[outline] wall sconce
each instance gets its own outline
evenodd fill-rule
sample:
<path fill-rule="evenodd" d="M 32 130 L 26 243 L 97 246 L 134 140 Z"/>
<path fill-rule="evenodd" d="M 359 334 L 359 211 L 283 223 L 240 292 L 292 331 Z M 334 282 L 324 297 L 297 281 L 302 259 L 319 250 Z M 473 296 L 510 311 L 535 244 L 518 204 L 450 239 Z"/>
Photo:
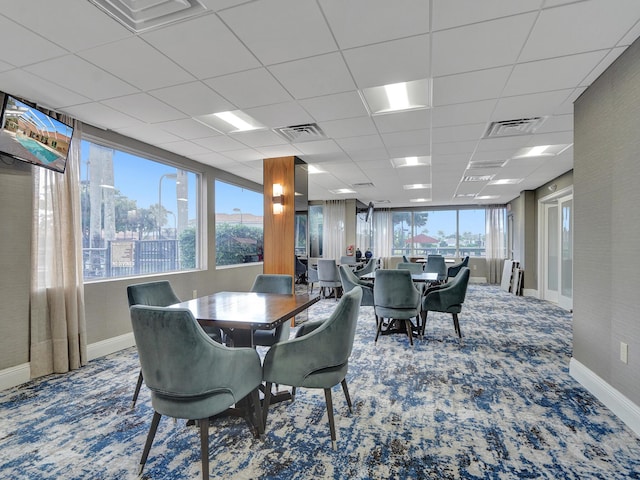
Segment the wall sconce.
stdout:
<path fill-rule="evenodd" d="M 272 197 L 273 205 L 273 214 L 281 214 L 283 211 L 284 199 L 283 188 L 281 184 L 275 183 L 273 186 L 273 199 Z"/>

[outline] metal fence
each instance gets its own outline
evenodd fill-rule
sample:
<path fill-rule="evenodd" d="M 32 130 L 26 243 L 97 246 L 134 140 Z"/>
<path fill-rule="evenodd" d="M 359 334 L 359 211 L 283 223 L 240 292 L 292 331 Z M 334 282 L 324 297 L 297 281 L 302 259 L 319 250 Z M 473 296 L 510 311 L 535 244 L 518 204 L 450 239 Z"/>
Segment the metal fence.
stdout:
<path fill-rule="evenodd" d="M 84 278 L 89 280 L 102 278 L 119 277 L 175 271 L 180 269 L 178 240 L 174 239 L 166 240 L 119 240 L 107 242 L 107 246 L 103 248 L 83 248 Z"/>

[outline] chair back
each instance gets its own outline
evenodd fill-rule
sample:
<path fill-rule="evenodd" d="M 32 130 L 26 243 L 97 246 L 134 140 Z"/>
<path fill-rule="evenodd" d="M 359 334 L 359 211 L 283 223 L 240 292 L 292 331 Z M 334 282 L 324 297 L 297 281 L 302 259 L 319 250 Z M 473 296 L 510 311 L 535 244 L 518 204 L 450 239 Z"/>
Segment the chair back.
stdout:
<path fill-rule="evenodd" d="M 420 299 L 420 293 L 415 287 L 409 270 L 403 269 L 397 269 L 393 270 L 387 269 L 380 269 L 376 271 L 376 276 L 374 284 L 374 302 L 376 307 L 399 309 L 415 309 Z"/>
<path fill-rule="evenodd" d="M 402 255 L 403 263 L 411 263 L 409 259 L 406 255 Z"/>
<path fill-rule="evenodd" d="M 343 289 L 344 292 L 348 292 L 356 287 L 360 286 L 363 291 L 361 305 L 366 306 L 373 306 L 373 285 L 370 283 L 360 279 L 351 269 L 349 266 L 341 265 L 340 264 L 339 271 Z"/>
<path fill-rule="evenodd" d="M 376 267 L 376 259 L 372 257 L 370 257 L 367 262 L 362 268 L 357 270 L 354 272 L 356 276 L 361 277 L 361 276 L 374 271 Z"/>
<path fill-rule="evenodd" d="M 456 293 L 457 299 L 457 303 L 461 304 L 465 301 L 470 275 L 470 268 L 466 267 L 461 267 L 460 271 L 454 278 L 451 282 L 451 289 Z"/>
<path fill-rule="evenodd" d="M 301 275 L 307 272 L 307 266 L 301 261 L 300 260 L 296 254 L 295 257 L 295 271 L 296 275 Z"/>
<path fill-rule="evenodd" d="M 448 267 L 447 272 L 447 276 L 450 277 L 455 277 L 460 271 L 462 267 L 468 267 L 469 260 L 469 256 L 465 256 L 463 260 L 459 263 Z"/>
<path fill-rule="evenodd" d="M 127 292 L 129 306 L 136 305 L 144 305 L 165 307 L 174 304 L 182 302 L 177 296 L 170 285 L 169 281 L 155 281 L 128 285 Z"/>
<path fill-rule="evenodd" d="M 407 263 L 405 262 L 401 262 L 397 264 L 396 269 L 403 269 L 408 270 L 413 274 L 419 274 L 423 273 L 423 265 L 420 263 L 415 263 L 411 262 Z"/>
<path fill-rule="evenodd" d="M 340 283 L 340 278 L 336 262 L 334 259 L 318 259 L 318 273 L 319 281 L 322 285 L 323 282 L 336 283 Z"/>
<path fill-rule="evenodd" d="M 293 278 L 291 275 L 279 274 L 258 274 L 255 279 L 250 292 L 264 293 L 293 294 Z"/>
<path fill-rule="evenodd" d="M 355 256 L 341 256 L 339 264 L 340 262 L 341 266 L 342 264 L 347 265 L 354 265 L 358 262 L 357 261 Z"/>
<path fill-rule="evenodd" d="M 318 270 L 317 269 L 312 267 L 313 266 L 308 266 L 307 274 L 308 282 L 309 283 L 314 284 L 312 283 L 317 283 L 319 280 Z"/>
<path fill-rule="evenodd" d="M 440 286 L 436 287 L 431 291 L 428 290 L 422 300 L 422 306 L 423 310 L 444 312 L 447 313 L 459 313 L 465 300 L 470 274 L 470 269 L 467 267 L 462 267 L 459 273 L 449 282 Z"/>
<path fill-rule="evenodd" d="M 437 273 L 438 276 L 438 280 L 442 280 L 446 278 L 447 274 L 447 269 L 444 257 L 441 255 L 427 255 L 427 262 L 424 271 L 427 273 Z"/>

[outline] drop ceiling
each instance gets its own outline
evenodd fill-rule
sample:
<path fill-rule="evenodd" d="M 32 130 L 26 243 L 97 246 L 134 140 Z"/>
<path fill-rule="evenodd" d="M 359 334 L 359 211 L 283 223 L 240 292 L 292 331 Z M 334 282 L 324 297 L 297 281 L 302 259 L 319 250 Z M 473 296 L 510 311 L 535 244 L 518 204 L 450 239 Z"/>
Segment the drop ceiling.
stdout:
<path fill-rule="evenodd" d="M 524 190 L 534 189 L 573 168 L 573 102 L 640 34 L 640 3 L 636 0 L 394 0 L 201 0 L 193 15 L 178 21 L 147 23 L 137 33 L 88 0 L 32 0 L 28 2 L 5 2 L 0 17 L 0 27 L 5 41 L 0 53 L 0 89 L 72 116 L 85 123 L 117 132 L 262 184 L 262 158 L 296 155 L 323 173 L 309 174 L 310 200 L 352 198 L 386 207 L 458 205 L 507 203 Z M 430 106 L 392 113 L 373 114 L 364 94 L 372 87 L 414 81 L 427 86 Z M 251 131 L 224 133 L 197 120 L 216 112 L 240 110 L 265 128 Z M 173 10 L 175 0 L 115 0 L 127 5 Z M 536 126 L 522 129 L 509 123 L 497 129 L 508 134 L 487 136 L 496 122 L 524 121 Z M 408 157 L 430 158 L 414 167 L 393 168 L 397 160 Z M 546 145 L 559 154 L 526 156 L 526 148 Z M 305 125 L 304 136 L 278 134 L 278 129 Z M 432 188 L 404 188 L 421 183 Z M 330 193 L 351 188 L 352 194 Z"/>

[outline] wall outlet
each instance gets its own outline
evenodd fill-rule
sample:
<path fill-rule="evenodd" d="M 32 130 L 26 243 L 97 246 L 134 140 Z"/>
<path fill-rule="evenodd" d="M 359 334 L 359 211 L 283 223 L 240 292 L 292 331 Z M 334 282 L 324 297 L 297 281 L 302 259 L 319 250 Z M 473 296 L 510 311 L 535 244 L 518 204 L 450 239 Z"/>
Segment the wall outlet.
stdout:
<path fill-rule="evenodd" d="M 625 342 L 620 342 L 620 361 L 626 364 L 628 363 L 628 344 L 624 343 Z"/>
<path fill-rule="evenodd" d="M 197 297 L 197 290 L 194 289 L 192 293 L 193 296 L 191 297 L 194 299 L 198 298 Z"/>

